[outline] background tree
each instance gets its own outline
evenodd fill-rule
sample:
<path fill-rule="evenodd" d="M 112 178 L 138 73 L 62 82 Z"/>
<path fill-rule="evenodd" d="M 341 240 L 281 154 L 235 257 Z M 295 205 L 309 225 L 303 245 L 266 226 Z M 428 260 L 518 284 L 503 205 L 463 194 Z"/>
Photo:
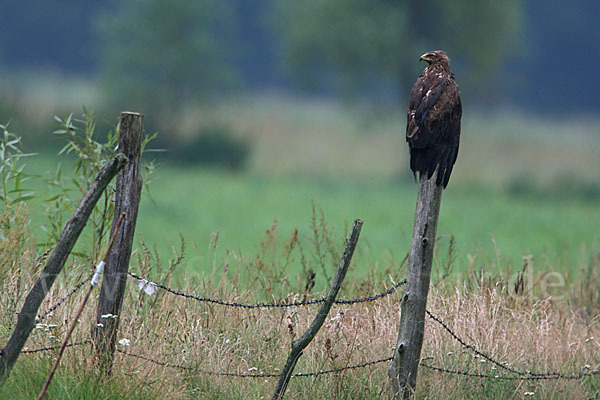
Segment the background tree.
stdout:
<path fill-rule="evenodd" d="M 392 82 L 405 92 L 421 67 L 414 59 L 424 52 L 436 48 L 445 49 L 453 58 L 458 71 L 463 73 L 460 84 L 477 88 L 481 92 L 485 92 L 484 80 L 515 47 L 514 43 L 521 21 L 521 6 L 518 0 L 499 2 L 480 0 L 473 1 L 461 0 L 450 2 L 441 0 L 408 1 L 402 2 L 387 0 L 305 0 L 300 2 L 285 0 L 278 0 L 274 12 L 275 25 L 282 35 L 281 41 L 284 53 L 284 64 L 291 75 L 309 87 L 333 87 L 347 91 L 373 86 L 373 82 Z"/>
<path fill-rule="evenodd" d="M 166 3 L 159 0 L 125 0 L 118 2 L 99 19 L 97 25 L 100 43 L 100 67 L 102 79 L 111 104 L 115 107 L 137 107 L 140 112 L 163 116 L 190 101 L 205 100 L 220 93 L 234 84 L 237 76 L 229 63 L 234 47 L 231 41 L 233 26 L 231 12 L 227 2 L 212 0 L 195 1 L 175 0 Z"/>

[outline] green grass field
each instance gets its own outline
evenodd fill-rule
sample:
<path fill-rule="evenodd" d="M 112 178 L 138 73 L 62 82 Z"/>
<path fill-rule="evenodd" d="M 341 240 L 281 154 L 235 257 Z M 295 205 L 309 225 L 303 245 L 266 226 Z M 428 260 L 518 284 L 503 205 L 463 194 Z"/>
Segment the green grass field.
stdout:
<path fill-rule="evenodd" d="M 152 192 L 153 203 L 145 198 L 141 208 L 138 231 L 148 243 L 163 246 L 168 242 L 177 244 L 179 231 L 187 240 L 197 243 L 201 255 L 207 250 L 211 233 L 219 232 L 219 247 L 251 255 L 257 251 L 263 234 L 276 218 L 283 241 L 296 226 L 301 234 L 309 235 L 313 202 L 321 208 L 329 224 L 340 238 L 355 217 L 366 221 L 360 243 L 370 262 L 384 262 L 391 255 L 399 259 L 408 251 L 412 230 L 416 196 L 416 184 L 382 179 L 335 180 L 298 178 L 292 179 L 239 175 L 210 171 L 177 169 L 165 167 L 158 171 Z M 471 256 L 495 259 L 498 253 L 519 267 L 523 256 L 533 255 L 540 262 L 564 260 L 566 268 L 600 246 L 600 213 L 594 202 L 578 199 L 555 199 L 544 197 L 512 196 L 502 191 L 493 189 L 450 187 L 444 195 L 438 231 L 440 250 L 447 247 L 450 235 L 454 235 L 459 256 L 459 270 L 469 266 Z M 205 269 L 206 262 L 200 257 L 195 268 Z"/>
<path fill-rule="evenodd" d="M 207 106 L 182 114 L 179 126 L 158 135 L 181 137 L 211 126 L 224 126 L 232 134 L 250 142 L 252 150 L 246 171 L 236 173 L 200 167 L 181 167 L 165 162 L 157 168 L 150 187 L 151 198 L 143 197 L 138 221 L 137 238 L 156 248 L 164 261 L 179 247 L 179 233 L 187 242 L 187 266 L 194 271 L 209 271 L 213 264 L 213 249 L 209 250 L 212 236 L 218 232 L 217 255 L 222 262 L 228 250 L 250 257 L 258 252 L 263 234 L 277 219 L 279 236 L 283 242 L 297 227 L 301 236 L 310 236 L 313 204 L 322 212 L 339 242 L 355 217 L 366 221 L 360 243 L 360 269 L 366 272 L 401 259 L 408 250 L 415 207 L 416 187 L 408 170 L 408 153 L 402 136 L 403 112 L 366 110 L 332 103 L 263 96 L 243 98 L 235 102 Z M 459 272 L 508 263 L 515 270 L 521 267 L 524 257 L 533 256 L 536 267 L 577 272 L 600 247 L 600 186 L 597 172 L 600 168 L 600 140 L 593 132 L 600 124 L 594 118 L 542 119 L 509 112 L 485 113 L 465 112 L 460 153 L 449 187 L 444 193 L 438 231 L 438 255 L 442 260 L 447 252 L 450 236 L 454 234 L 457 254 L 455 270 Z M 40 157 L 27 159 L 28 171 L 42 175 L 54 168 L 61 158 L 46 151 Z M 38 228 L 40 202 L 34 202 L 30 211 L 34 222 L 34 233 L 44 236 Z M 99 118 L 98 133 L 110 128 L 106 118 Z M 45 187 L 34 182 L 39 195 Z"/>
<path fill-rule="evenodd" d="M 186 168 L 165 162 L 156 169 L 148 196 L 142 198 L 136 235 L 162 258 L 157 262 L 137 244 L 130 269 L 157 282 L 201 296 L 245 302 L 319 297 L 325 289 L 324 274 L 330 273 L 354 217 L 365 220 L 354 265 L 339 296 L 345 298 L 370 296 L 405 276 L 398 266 L 409 248 L 415 207 L 416 186 L 410 177 L 400 113 L 384 115 L 323 103 L 262 98 L 208 108 L 184 115 L 181 126 L 162 135 L 183 135 L 202 126 L 226 125 L 232 134 L 248 139 L 254 146 L 246 170 L 237 173 L 195 166 Z M 432 288 L 427 306 L 474 346 L 518 369 L 574 374 L 586 368 L 598 369 L 598 262 L 600 254 L 599 138 L 591 134 L 600 125 L 597 121 L 576 119 L 552 121 L 501 113 L 494 115 L 466 115 L 459 160 L 442 202 Z M 313 308 L 234 311 L 161 292 L 149 297 L 129 283 L 118 337 L 130 339 L 132 353 L 192 368 L 181 370 L 118 354 L 113 377 L 100 381 L 87 347 L 68 349 L 50 389 L 50 398 L 192 398 L 237 399 L 269 397 L 276 381 L 213 376 L 194 371 L 195 366 L 207 371 L 272 372 L 281 368 L 290 344 L 312 319 Z M 375 302 L 337 308 L 298 364 L 297 372 L 323 370 L 387 357 L 396 340 L 400 293 L 395 293 Z M 42 178 L 60 162 L 67 168 L 73 161 L 42 150 L 41 155 L 24 159 L 28 173 L 40 175 L 26 183 L 38 196 L 29 202 L 30 231 L 14 222 L 2 242 L 5 258 L 0 294 L 0 336 L 7 341 L 20 305 L 39 272 L 34 244 L 44 241 L 43 199 L 52 196 Z M 506 381 L 447 375 L 420 368 L 417 398 L 523 398 L 533 392 L 537 398 L 596 398 L 600 392 L 597 376 L 578 380 Z M 291 382 L 288 392 L 290 398 L 386 399 L 388 383 L 385 364 L 344 373 Z M 428 320 L 423 355 L 429 365 L 494 375 L 500 371 L 469 353 L 440 327 Z M 2 390 L 2 398 L 28 398 L 36 396 L 45 380 L 55 353 L 22 356 Z M 29 349 L 57 345 L 82 298 L 82 290 L 45 320 L 54 327 L 34 330 L 27 344 Z M 68 293 L 91 268 L 90 261 L 76 258 L 66 266 L 43 309 Z M 72 341 L 86 341 L 95 318 L 95 307 L 86 307 Z M 180 246 L 180 233 L 186 244 L 186 259 L 173 276 L 167 271 L 168 259 Z M 454 243 L 453 272 L 441 285 L 436 269 L 447 263 L 450 244 Z M 515 272 L 521 269 L 524 257 L 533 259 L 522 287 L 515 285 Z M 311 293 L 303 271 L 306 266 L 315 269 L 317 282 Z M 90 253 L 91 226 L 86 227 L 80 249 Z M 546 279 L 551 270 L 567 280 L 565 286 Z M 26 220 L 29 216 L 8 211 L 3 220 L 16 216 Z M 319 257 L 329 263 L 320 270 Z M 298 240 L 288 240 L 298 228 Z"/>
<path fill-rule="evenodd" d="M 365 223 L 359 246 L 361 272 L 384 267 L 394 260 L 400 260 L 408 250 L 412 231 L 417 187 L 413 182 L 388 179 L 347 179 L 263 176 L 249 173 L 240 174 L 200 168 L 185 169 L 164 165 L 159 167 L 150 186 L 150 196 L 143 196 L 136 230 L 137 240 L 143 240 L 151 248 L 155 246 L 165 262 L 172 253 L 171 248 L 179 248 L 180 233 L 185 239 L 187 246 L 187 266 L 196 272 L 211 271 L 213 264 L 213 250 L 210 246 L 211 238 L 218 232 L 217 253 L 219 264 L 226 256 L 226 249 L 246 257 L 253 257 L 259 250 L 265 232 L 277 220 L 279 237 L 283 243 L 296 227 L 306 241 L 311 235 L 311 221 L 314 203 L 318 214 L 322 211 L 335 239 L 341 240 L 354 218 L 362 218 Z M 453 185 L 444 193 L 438 231 L 438 253 L 440 260 L 446 257 L 451 235 L 455 237 L 457 255 L 455 268 L 457 272 L 489 267 L 499 261 L 503 269 L 509 264 L 515 269 L 521 268 L 523 256 L 533 256 L 537 266 L 546 269 L 577 271 L 600 246 L 600 211 L 593 200 L 574 196 L 555 197 L 529 194 L 515 194 L 499 189 Z M 35 222 L 40 221 L 39 210 L 30 209 L 34 223 L 33 231 L 43 237 L 44 233 Z"/>

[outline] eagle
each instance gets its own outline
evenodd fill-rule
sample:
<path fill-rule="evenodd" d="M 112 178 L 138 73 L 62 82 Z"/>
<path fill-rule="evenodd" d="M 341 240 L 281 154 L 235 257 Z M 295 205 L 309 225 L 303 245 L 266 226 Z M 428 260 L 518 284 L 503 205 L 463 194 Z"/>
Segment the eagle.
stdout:
<path fill-rule="evenodd" d="M 450 70 L 450 62 L 446 53 L 440 50 L 424 53 L 419 61 L 426 61 L 428 65 L 416 81 L 412 89 L 410 96 L 407 117 L 406 139 L 410 150 L 410 167 L 416 180 L 418 173 L 430 180 L 437 168 L 436 185 L 446 188 L 458 154 L 461 125 L 462 108 L 459 90 L 453 74 Z"/>

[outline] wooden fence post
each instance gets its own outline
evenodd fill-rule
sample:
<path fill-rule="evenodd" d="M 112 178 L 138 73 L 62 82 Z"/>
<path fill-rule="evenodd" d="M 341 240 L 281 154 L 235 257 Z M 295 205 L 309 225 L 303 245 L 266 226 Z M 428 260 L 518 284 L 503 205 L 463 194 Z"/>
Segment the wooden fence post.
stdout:
<path fill-rule="evenodd" d="M 390 398 L 401 398 L 408 399 L 414 395 L 424 333 L 424 323 L 427 302 L 438 219 L 442 193 L 442 187 L 435 184 L 437 171 L 429 181 L 424 174 L 420 175 L 416 211 L 413 234 L 409 256 L 407 282 L 401 305 L 401 315 L 397 343 L 392 363 L 388 371 L 391 385 Z"/>
<path fill-rule="evenodd" d="M 339 291 L 348 269 L 356 246 L 358 241 L 363 222 L 361 219 L 355 219 L 352 232 L 350 236 L 346 241 L 346 245 L 335 276 L 332 282 L 331 287 L 325 300 L 309 327 L 298 340 L 293 341 L 291 350 L 283 370 L 272 398 L 274 400 L 281 400 L 284 395 L 296 364 L 304 349 L 311 342 L 318 332 L 326 318 L 333 303 Z"/>
<path fill-rule="evenodd" d="M 61 271 L 97 202 L 100 198 L 108 184 L 126 162 L 126 157 L 120 153 L 111 162 L 104 166 L 89 188 L 72 217 L 64 226 L 57 244 L 52 253 L 44 269 L 28 294 L 18 316 L 17 323 L 12 335 L 7 344 L 0 352 L 0 384 L 4 383 L 16 361 L 36 322 L 36 316 L 40 306 L 46 295 L 51 288 L 56 278 Z"/>
<path fill-rule="evenodd" d="M 118 144 L 119 151 L 125 154 L 129 160 L 128 165 L 117 175 L 114 214 L 112 228 L 113 232 L 121 214 L 125 213 L 123 224 L 117 235 L 115 243 L 108 256 L 104 272 L 98 303 L 96 324 L 92 329 L 92 337 L 96 350 L 99 364 L 104 373 L 109 374 L 112 367 L 117 333 L 122 305 L 129 269 L 129 265 L 142 186 L 142 180 L 140 171 L 142 134 L 143 128 L 143 115 L 138 113 L 122 112 L 120 122 Z"/>

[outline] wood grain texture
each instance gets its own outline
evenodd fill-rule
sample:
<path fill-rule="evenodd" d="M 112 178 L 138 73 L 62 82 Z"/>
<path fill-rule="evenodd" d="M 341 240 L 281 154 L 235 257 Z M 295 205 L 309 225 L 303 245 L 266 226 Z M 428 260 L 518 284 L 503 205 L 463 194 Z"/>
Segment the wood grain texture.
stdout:
<path fill-rule="evenodd" d="M 118 154 L 111 162 L 104 166 L 89 188 L 72 217 L 65 225 L 58 241 L 44 269 L 26 298 L 18 317 L 16 326 L 7 344 L 2 350 L 0 356 L 0 385 L 7 378 L 23 347 L 36 323 L 35 319 L 41 304 L 64 265 L 93 210 L 108 184 L 117 173 L 125 165 L 127 158 L 122 154 Z"/>
<path fill-rule="evenodd" d="M 401 305 L 401 315 L 396 349 L 393 360 L 388 372 L 391 386 L 390 398 L 410 398 L 415 390 L 421 350 L 423 341 L 425 317 L 438 219 L 443 188 L 436 184 L 435 174 L 430 180 L 424 175 L 420 175 L 416 211 L 413 234 L 409 256 L 406 288 Z"/>
<path fill-rule="evenodd" d="M 96 348 L 99 363 L 105 372 L 110 373 L 114 354 L 120 314 L 128 275 L 130 259 L 142 187 L 141 165 L 141 148 L 143 128 L 143 115 L 130 112 L 122 112 L 120 122 L 118 144 L 119 151 L 123 152 L 127 157 L 129 161 L 126 167 L 117 175 L 114 214 L 112 228 L 113 233 L 121 214 L 125 212 L 125 217 L 121 228 L 116 237 L 115 243 L 108 256 L 104 271 L 97 309 L 97 324 L 93 327 L 92 336 Z M 118 317 L 115 318 L 101 318 L 108 313 Z"/>

